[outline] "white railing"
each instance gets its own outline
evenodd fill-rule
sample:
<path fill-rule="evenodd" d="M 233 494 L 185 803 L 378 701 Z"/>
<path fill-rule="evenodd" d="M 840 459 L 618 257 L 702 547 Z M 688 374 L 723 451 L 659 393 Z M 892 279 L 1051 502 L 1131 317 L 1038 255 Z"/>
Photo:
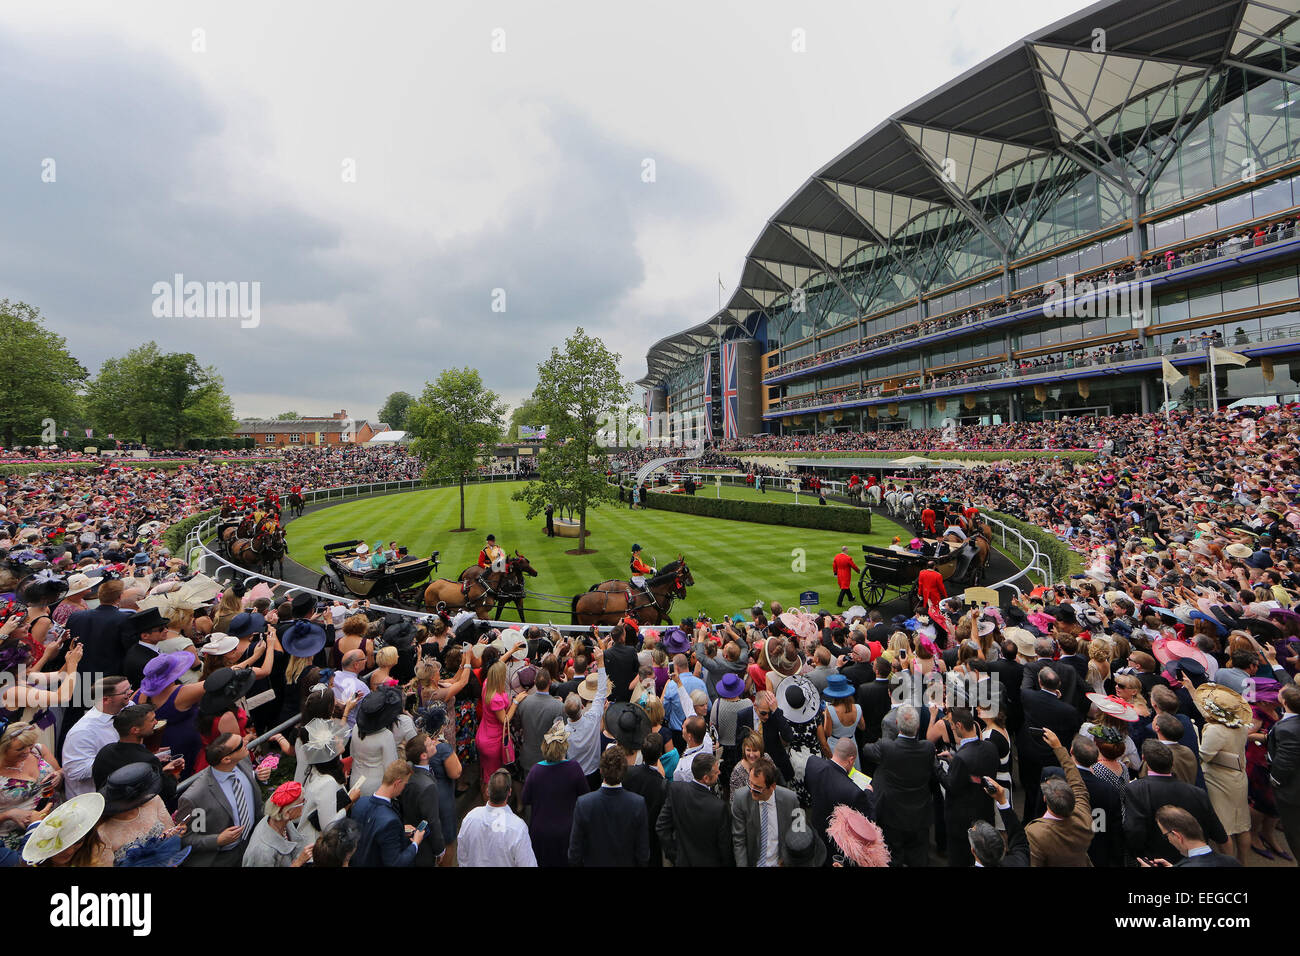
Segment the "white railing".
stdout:
<path fill-rule="evenodd" d="M 707 491 L 709 487 L 716 487 L 718 480 L 727 485 L 754 488 L 746 480 L 746 474 L 729 474 L 682 472 L 669 469 L 669 474 L 676 479 L 693 478 L 697 484 L 697 494 Z M 763 476 L 763 483 L 765 488 L 772 491 L 791 493 L 790 478 L 778 476 Z M 822 493 L 844 496 L 847 492 L 847 482 L 822 479 Z M 817 493 L 807 489 L 800 488 L 798 493 L 815 497 Z M 637 473 L 639 479 L 644 480 L 643 469 Z M 656 468 L 662 467 L 662 463 L 652 463 Z M 648 488 L 652 491 L 655 486 L 649 484 Z M 677 459 L 665 459 L 670 462 Z"/>
<path fill-rule="evenodd" d="M 213 550 L 206 541 L 215 533 L 216 525 L 230 521 L 217 514 L 197 523 L 187 535 L 183 550 L 187 561 L 193 569 L 213 577 L 224 566 L 246 580 L 263 581 L 272 587 L 284 587 L 287 593 L 299 592 L 311 594 L 323 600 L 338 600 L 338 595 L 255 572 L 234 564 Z M 305 504 L 321 501 L 335 501 L 386 492 L 457 486 L 454 482 L 427 483 L 420 479 L 343 486 L 301 492 Z M 428 617 L 431 611 L 372 604 L 367 609 L 385 614 L 390 613 L 421 619 Z M 546 624 L 547 628 L 566 633 L 590 633 L 590 626 L 563 624 Z M 483 475 L 470 478 L 467 483 L 513 479 L 516 475 Z M 499 620 L 484 622 L 492 626 L 520 627 L 520 622 Z M 600 630 L 608 631 L 610 626 L 601 625 Z"/>
<path fill-rule="evenodd" d="M 1000 532 L 1001 544 L 997 549 L 1010 559 L 1007 542 L 1009 534 L 1016 545 L 1018 561 L 1023 561 L 1027 549 L 1031 559 L 1011 576 L 992 585 L 993 590 L 1008 586 L 1017 592 L 1017 596 L 1021 593 L 1020 588 L 1012 582 L 1035 571 L 1042 577 L 1042 583 L 1047 584 L 1056 582 L 1050 557 L 1040 550 L 1036 542 L 1002 521 L 981 513 L 981 519 Z"/>

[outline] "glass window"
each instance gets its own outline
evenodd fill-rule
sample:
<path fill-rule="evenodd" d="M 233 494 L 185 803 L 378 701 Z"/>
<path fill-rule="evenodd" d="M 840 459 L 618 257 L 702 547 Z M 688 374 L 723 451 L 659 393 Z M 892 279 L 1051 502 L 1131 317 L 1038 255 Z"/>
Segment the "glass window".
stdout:
<path fill-rule="evenodd" d="M 1122 315 L 1110 315 L 1105 320 L 1105 326 L 1107 334 L 1112 334 L 1131 330 L 1132 326 L 1132 320 L 1130 316 Z"/>
<path fill-rule="evenodd" d="M 1259 305 L 1259 294 L 1255 276 L 1244 276 L 1236 279 L 1227 280 L 1223 284 L 1222 307 L 1225 312 Z"/>
<path fill-rule="evenodd" d="M 1215 231 L 1217 224 L 1216 210 L 1214 204 L 1208 204 L 1188 213 L 1184 216 L 1186 237 L 1191 237 L 1203 235 Z"/>
<path fill-rule="evenodd" d="M 1037 330 L 1022 332 L 1020 338 L 1020 348 L 1025 349 L 1031 349 L 1038 348 L 1041 343 L 1041 333 Z"/>
<path fill-rule="evenodd" d="M 1107 333 L 1107 322 L 1106 318 L 1099 318 L 1087 320 L 1083 323 L 1082 330 L 1082 338 L 1089 339 L 1101 336 Z"/>
<path fill-rule="evenodd" d="M 1192 297 L 1189 303 L 1189 317 L 1197 317 L 1215 314 L 1223 310 L 1223 298 L 1220 293 L 1218 284 L 1212 285 L 1192 290 Z"/>
<path fill-rule="evenodd" d="M 1179 216 L 1170 219 L 1155 223 L 1153 228 L 1152 241 L 1153 246 L 1160 247 L 1182 241 L 1185 237 L 1183 217 Z"/>
<path fill-rule="evenodd" d="M 1164 324 L 1189 318 L 1189 313 L 1186 289 L 1160 297 L 1157 313 L 1157 323 Z"/>
<path fill-rule="evenodd" d="M 1256 217 L 1267 216 L 1291 206 L 1291 187 L 1289 181 L 1283 180 L 1267 184 L 1256 190 L 1253 196 L 1253 212 Z"/>
<path fill-rule="evenodd" d="M 1127 233 L 1107 240 L 1103 243 L 1103 261 L 1112 262 L 1125 257 L 1129 255 L 1129 236 Z"/>
<path fill-rule="evenodd" d="M 1259 295 L 1261 303 L 1281 301 L 1295 298 L 1300 296 L 1300 292 L 1297 288 L 1296 267 L 1289 267 L 1264 273 L 1259 276 Z"/>
<path fill-rule="evenodd" d="M 1083 270 L 1095 269 L 1102 264 L 1102 253 L 1100 244 L 1094 244 L 1079 251 L 1078 256 L 1078 269 Z"/>
<path fill-rule="evenodd" d="M 1253 217 L 1252 208 L 1252 202 L 1250 194 L 1244 194 L 1221 200 L 1217 205 L 1218 227 L 1222 229 L 1231 228 L 1249 220 Z"/>

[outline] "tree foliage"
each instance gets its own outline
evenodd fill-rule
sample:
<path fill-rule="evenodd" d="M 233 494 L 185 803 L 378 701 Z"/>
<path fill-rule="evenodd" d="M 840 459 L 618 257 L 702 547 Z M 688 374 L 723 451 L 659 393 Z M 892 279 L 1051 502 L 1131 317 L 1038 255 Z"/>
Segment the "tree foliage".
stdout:
<path fill-rule="evenodd" d="M 599 338 L 588 336 L 580 326 L 565 342 L 563 350 L 553 347 L 549 359 L 538 367 L 538 382 L 531 399 L 549 431 L 538 462 L 538 480 L 529 483 L 513 497 L 528 504 L 527 518 L 542 512 L 548 502 L 576 511 L 579 523 L 579 552 L 585 551 L 587 509 L 598 507 L 601 502 L 615 500 L 618 491 L 605 480 L 603 447 L 599 437 L 611 413 L 628 403 L 630 388 L 618 371 L 619 355 L 609 350 Z"/>
<path fill-rule="evenodd" d="M 489 453 L 502 435 L 506 405 L 497 393 L 486 388 L 477 369 L 445 369 L 433 383 L 426 383 L 423 393 L 407 410 L 406 428 L 413 436 L 412 449 L 425 463 L 427 477 L 432 480 L 453 479 L 458 483 L 460 495 L 460 529 L 465 530 L 464 486 L 466 478 L 475 472 L 485 445 Z"/>
<path fill-rule="evenodd" d="M 77 389 L 87 380 L 88 372 L 67 350 L 65 338 L 46 328 L 38 308 L 3 298 L 0 302 L 0 354 L 6 359 L 6 371 L 0 375 L 0 435 L 5 446 L 41 443 L 48 419 L 52 419 L 58 435 L 78 412 Z"/>
<path fill-rule="evenodd" d="M 396 391 L 389 395 L 378 413 L 379 421 L 388 425 L 389 429 L 397 431 L 408 430 L 408 418 L 411 404 L 415 401 L 414 397 L 405 391 Z"/>

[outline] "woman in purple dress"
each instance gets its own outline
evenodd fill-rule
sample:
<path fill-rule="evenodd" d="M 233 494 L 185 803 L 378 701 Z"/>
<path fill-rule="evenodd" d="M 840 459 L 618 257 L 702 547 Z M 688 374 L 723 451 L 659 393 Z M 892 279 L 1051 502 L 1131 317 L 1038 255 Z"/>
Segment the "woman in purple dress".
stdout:
<path fill-rule="evenodd" d="M 197 723 L 198 705 L 205 693 L 205 682 L 200 681 L 190 684 L 180 684 L 180 677 L 188 672 L 195 662 L 195 656 L 187 650 L 157 655 L 145 666 L 140 688 L 134 698 L 135 703 L 152 703 L 158 722 L 167 721 L 161 731 L 145 742 L 149 749 L 168 748 L 173 757 L 183 757 L 185 761 L 181 775 L 182 779 L 194 773 L 201 742 L 200 730 Z"/>
<path fill-rule="evenodd" d="M 541 751 L 543 759 L 530 770 L 525 781 L 521 797 L 521 805 L 534 807 L 529 828 L 532 847 L 539 867 L 563 867 L 568 865 L 568 853 L 574 808 L 579 797 L 590 792 L 586 777 L 578 763 L 567 758 L 570 731 L 561 716 L 544 735 Z"/>

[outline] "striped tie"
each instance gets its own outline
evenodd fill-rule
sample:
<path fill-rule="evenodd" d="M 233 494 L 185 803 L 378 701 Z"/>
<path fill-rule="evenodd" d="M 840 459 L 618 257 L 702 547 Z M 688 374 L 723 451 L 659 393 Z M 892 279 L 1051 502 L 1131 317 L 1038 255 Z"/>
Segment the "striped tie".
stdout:
<path fill-rule="evenodd" d="M 248 807 L 244 794 L 241 780 L 236 770 L 232 782 L 238 819 L 238 823 L 243 829 L 241 840 L 249 836 L 249 825 L 250 821 Z"/>
<path fill-rule="evenodd" d="M 769 841 L 770 827 L 769 801 L 760 802 L 760 844 L 758 858 L 756 865 L 766 867 Z"/>

